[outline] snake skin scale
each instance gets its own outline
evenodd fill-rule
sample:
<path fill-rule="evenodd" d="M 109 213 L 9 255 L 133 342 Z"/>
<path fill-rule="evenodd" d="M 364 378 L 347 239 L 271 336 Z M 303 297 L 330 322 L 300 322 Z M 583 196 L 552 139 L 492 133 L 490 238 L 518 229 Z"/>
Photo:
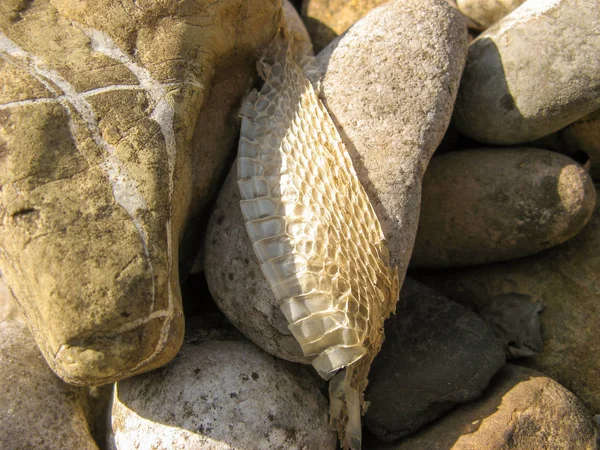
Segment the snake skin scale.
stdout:
<path fill-rule="evenodd" d="M 307 356 L 314 356 L 312 364 L 322 378 L 330 380 L 330 425 L 337 430 L 344 448 L 359 449 L 361 444 L 360 417 L 365 408 L 363 399 L 369 368 L 383 341 L 383 323 L 395 308 L 399 293 L 398 272 L 389 266 L 389 256 L 381 227 L 367 196 L 355 173 L 351 160 L 331 119 L 301 67 L 295 62 L 293 52 L 281 33 L 269 47 L 258 64 L 264 84 L 261 90 L 250 92 L 241 109 L 242 122 L 238 153 L 238 183 L 242 199 L 240 204 L 247 230 L 263 272 L 289 324 L 289 329 Z"/>

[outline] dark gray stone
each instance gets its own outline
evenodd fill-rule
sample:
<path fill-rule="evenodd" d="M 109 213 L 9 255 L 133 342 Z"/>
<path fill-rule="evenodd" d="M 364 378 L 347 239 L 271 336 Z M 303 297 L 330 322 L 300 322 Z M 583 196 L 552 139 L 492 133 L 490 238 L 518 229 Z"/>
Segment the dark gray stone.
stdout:
<path fill-rule="evenodd" d="M 381 440 L 392 441 L 409 435 L 457 405 L 477 398 L 486 387 L 492 377 L 504 364 L 504 351 L 485 322 L 466 308 L 445 298 L 426 286 L 407 278 L 402 289 L 396 313 L 385 325 L 386 340 L 371 369 L 366 398 L 371 403 L 364 419 L 370 430 Z"/>

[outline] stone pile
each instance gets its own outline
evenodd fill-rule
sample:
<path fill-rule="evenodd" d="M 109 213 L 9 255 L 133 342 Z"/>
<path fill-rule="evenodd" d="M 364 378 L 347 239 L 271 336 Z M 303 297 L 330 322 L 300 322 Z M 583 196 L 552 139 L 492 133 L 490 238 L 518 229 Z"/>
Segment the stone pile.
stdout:
<path fill-rule="evenodd" d="M 370 405 L 363 419 L 363 449 L 596 448 L 600 447 L 600 208 L 597 201 L 600 177 L 600 9 L 595 0 L 372 0 L 366 1 L 304 0 L 300 16 L 288 0 L 194 0 L 147 2 L 129 0 L 5 1 L 0 6 L 0 376 L 1 449 L 337 449 L 338 442 L 328 422 L 327 384 L 317 376 L 290 330 L 257 260 L 243 222 L 234 162 L 240 126 L 239 109 L 247 92 L 261 83 L 256 61 L 281 28 L 335 124 L 382 226 L 402 287 L 395 314 L 385 324 L 386 341 L 371 368 L 365 399 Z"/>

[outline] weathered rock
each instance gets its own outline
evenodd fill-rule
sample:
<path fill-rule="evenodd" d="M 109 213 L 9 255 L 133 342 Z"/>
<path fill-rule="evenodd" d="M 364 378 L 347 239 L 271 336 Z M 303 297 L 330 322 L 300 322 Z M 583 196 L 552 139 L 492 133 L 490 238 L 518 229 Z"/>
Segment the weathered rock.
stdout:
<path fill-rule="evenodd" d="M 595 182 L 600 181 L 600 109 L 593 113 L 579 120 L 562 130 L 561 136 L 567 151 L 572 154 L 579 152 L 585 152 L 591 160 L 590 173 Z"/>
<path fill-rule="evenodd" d="M 484 321 L 462 306 L 445 298 L 426 286 L 407 278 L 402 289 L 396 312 L 385 324 L 386 340 L 372 367 L 366 397 L 370 404 L 364 419 L 371 432 L 384 441 L 393 441 L 413 433 L 457 405 L 477 398 L 486 387 L 492 377 L 503 365 L 505 361 L 503 350 Z"/>
<path fill-rule="evenodd" d="M 457 12 L 443 1 L 429 0 L 425 3 L 413 0 L 393 3 L 372 12 L 332 45 L 338 48 L 333 54 L 331 46 L 318 56 L 321 70 L 332 70 L 322 80 L 326 100 L 333 108 L 333 118 L 343 125 L 342 134 L 358 174 L 385 229 L 392 260 L 404 275 L 416 230 L 422 172 L 442 137 L 448 121 L 465 51 L 465 31 Z M 255 343 L 270 353 L 288 360 L 309 363 L 291 333 L 256 259 L 245 229 L 239 206 L 240 197 L 233 167 L 218 199 L 210 221 L 205 248 L 205 270 L 211 294 L 221 309 L 235 325 Z M 431 48 L 427 57 L 417 49 L 400 51 L 404 42 L 411 39 L 423 39 L 415 27 L 406 27 L 412 21 L 420 24 Z M 375 90 L 372 79 L 375 68 L 381 75 Z M 386 42 L 373 42 L 376 33 L 387 35 Z M 414 114 L 414 109 L 428 111 L 428 120 Z M 394 92 L 398 86 L 406 86 L 406 96 Z M 417 74 L 423 78 L 426 87 L 415 85 Z M 417 90 L 421 95 L 416 98 L 407 94 Z M 350 73 L 356 84 L 348 85 Z M 373 109 L 361 103 L 370 102 Z M 354 108 L 355 115 L 346 108 Z"/>
<path fill-rule="evenodd" d="M 394 444 L 376 446 L 377 450 L 444 449 L 460 450 L 481 449 L 499 450 L 506 449 L 533 450 L 555 448 L 583 449 L 592 450 L 597 449 L 597 440 L 600 434 L 594 425 L 590 414 L 574 395 L 555 381 L 541 373 L 522 367 L 508 365 L 499 372 L 481 398 L 473 402 L 462 405 L 416 435 Z"/>
<path fill-rule="evenodd" d="M 421 180 L 430 158 L 444 135 L 449 121 L 464 61 L 466 49 L 466 29 L 459 13 L 443 0 L 404 0 L 391 2 L 374 10 L 321 52 L 317 57 L 324 76 L 321 83 L 321 96 L 335 123 L 353 160 L 355 170 L 369 197 L 382 226 L 393 264 L 399 266 L 400 278 L 404 276 L 416 233 L 421 197 Z"/>
<path fill-rule="evenodd" d="M 205 272 L 211 295 L 219 307 L 232 323 L 257 345 L 266 351 L 278 357 L 291 361 L 309 364 L 311 359 L 304 356 L 298 343 L 289 331 L 287 322 L 259 265 L 246 230 L 239 203 L 241 199 L 236 179 L 236 165 L 231 170 L 220 193 L 210 219 L 205 244 Z"/>
<path fill-rule="evenodd" d="M 411 267 L 457 267 L 513 259 L 533 254 L 562 243 L 576 235 L 584 226 L 592 215 L 596 202 L 596 194 L 592 180 L 583 168 L 566 156 L 540 149 L 522 147 L 509 149 L 485 148 L 452 152 L 434 157 L 423 179 L 422 204 L 419 225 L 411 262 Z"/>
<path fill-rule="evenodd" d="M 524 296 L 534 304 L 543 304 L 541 315 L 543 346 L 541 353 L 531 359 L 532 366 L 543 371 L 575 393 L 594 413 L 600 413 L 600 340 L 598 336 L 598 318 L 600 314 L 600 287 L 598 275 L 600 271 L 600 207 L 597 206 L 592 218 L 583 231 L 567 243 L 536 255 L 518 260 L 472 268 L 458 269 L 435 273 L 419 273 L 419 278 L 438 289 L 451 299 L 477 310 L 485 310 L 500 297 L 509 298 L 515 295 Z"/>
<path fill-rule="evenodd" d="M 457 0 L 457 5 L 460 11 L 472 20 L 481 25 L 484 29 L 490 26 L 512 11 L 524 2 L 526 0 Z"/>
<path fill-rule="evenodd" d="M 302 8 L 302 14 L 313 43 L 315 50 L 318 52 L 327 46 L 331 41 L 344 32 L 373 9 L 384 4 L 390 0 L 304 0 Z"/>
<path fill-rule="evenodd" d="M 19 309 L 17 304 L 10 290 L 1 277 L 0 280 L 0 321 L 17 321 L 22 323 L 26 323 L 25 317 L 24 317 Z"/>
<path fill-rule="evenodd" d="M 589 56 L 596 55 L 600 46 L 600 35 L 595 31 L 600 17 L 600 9 L 594 0 L 529 0 L 486 31 L 470 44 L 468 57 L 455 107 L 453 121 L 460 132 L 481 142 L 495 144 L 514 144 L 533 140 L 553 132 L 600 108 L 600 59 Z"/>
<path fill-rule="evenodd" d="M 117 0 L 87 1 L 66 0 L 21 2 L 11 0 L 0 15 L 0 79 L 5 80 L 0 97 L 0 146 L 2 150 L 0 228 L 0 271 L 21 305 L 40 348 L 54 372 L 72 384 L 102 384 L 161 366 L 173 357 L 181 345 L 183 326 L 178 278 L 178 247 L 186 221 L 204 212 L 234 144 L 239 121 L 235 113 L 247 88 L 253 83 L 256 53 L 271 40 L 279 25 L 281 6 L 278 0 L 172 1 L 137 4 Z"/>
<path fill-rule="evenodd" d="M 208 341 L 203 343 L 185 344 L 175 360 L 162 369 L 117 383 L 112 412 L 112 429 L 108 448 L 128 450 L 133 449 L 173 450 L 196 449 L 217 450 L 248 448 L 265 449 L 336 449 L 336 434 L 329 429 L 327 401 L 319 391 L 319 384 L 304 367 L 285 362 L 266 354 L 247 341 Z"/>
<path fill-rule="evenodd" d="M 26 325 L 13 321 L 7 322 L 0 321 L 0 415 L 2 423 L 0 427 L 0 449 L 34 449 L 61 450 L 68 449 L 99 450 L 92 437 L 87 419 L 88 407 L 86 389 L 67 385 L 54 375 L 42 357 Z"/>

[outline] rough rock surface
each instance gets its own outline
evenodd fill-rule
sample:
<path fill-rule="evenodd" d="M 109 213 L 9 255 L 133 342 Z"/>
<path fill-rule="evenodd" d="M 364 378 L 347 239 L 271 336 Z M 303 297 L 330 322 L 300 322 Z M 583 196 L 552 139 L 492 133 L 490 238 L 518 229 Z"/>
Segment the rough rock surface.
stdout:
<path fill-rule="evenodd" d="M 382 226 L 390 252 L 392 265 L 398 266 L 401 280 L 407 267 L 416 233 L 421 196 L 421 180 L 430 158 L 443 137 L 449 121 L 466 53 L 466 29 L 459 13 L 443 0 L 405 0 L 391 2 L 372 11 L 320 53 L 317 57 L 322 73 L 321 96 L 335 123 L 351 156 L 359 179 L 364 186 Z"/>
<path fill-rule="evenodd" d="M 507 365 L 496 376 L 482 397 L 459 407 L 417 434 L 395 444 L 376 446 L 377 450 L 402 450 L 441 449 L 464 450 L 478 449 L 503 450 L 513 449 L 530 450 L 557 448 L 596 450 L 600 433 L 595 426 L 589 413 L 578 399 L 570 392 L 555 381 L 541 373 L 522 367 Z"/>
<path fill-rule="evenodd" d="M 41 355 L 26 325 L 14 321 L 6 322 L 0 321 L 0 415 L 1 419 L 0 434 L 0 449 L 31 449 L 62 450 L 66 449 L 99 450 L 90 432 L 88 421 L 88 405 L 86 397 L 86 389 L 67 385 L 52 372 Z"/>
<path fill-rule="evenodd" d="M 600 9 L 594 0 L 529 0 L 486 31 L 470 44 L 468 57 L 455 107 L 453 121 L 460 132 L 480 142 L 495 144 L 515 144 L 533 140 L 553 132 L 600 108 L 600 58 L 590 57 L 597 54 L 600 43 L 600 36 L 597 32 L 597 24 L 600 19 Z"/>
<path fill-rule="evenodd" d="M 328 45 L 331 41 L 344 32 L 373 9 L 386 3 L 389 0 L 305 0 L 302 7 L 302 14 L 316 51 L 318 52 Z"/>
<path fill-rule="evenodd" d="M 1 277 L 0 279 L 0 321 L 17 321 L 22 323 L 26 323 L 25 318 L 20 311 L 16 302 L 10 290 Z"/>
<path fill-rule="evenodd" d="M 39 347 L 53 370 L 69 383 L 102 384 L 160 366 L 172 358 L 181 345 L 183 326 L 178 278 L 178 246 L 187 220 L 203 211 L 216 187 L 234 142 L 239 121 L 235 113 L 246 90 L 253 83 L 256 52 L 268 43 L 278 28 L 282 7 L 278 0 L 175 1 L 138 3 L 115 0 L 90 1 L 60 0 L 10 1 L 2 6 L 0 17 L 0 79 L 5 80 L 0 95 L 0 146 L 2 150 L 0 229 L 0 271 L 24 310 Z"/>
<path fill-rule="evenodd" d="M 457 0 L 457 5 L 460 11 L 483 28 L 487 28 L 509 13 L 523 3 L 526 0 Z"/>
<path fill-rule="evenodd" d="M 600 287 L 598 275 L 600 271 L 600 207 L 597 206 L 592 218 L 582 232 L 565 244 L 527 258 L 473 268 L 468 268 L 438 272 L 420 273 L 418 278 L 438 289 L 451 299 L 477 310 L 484 310 L 499 297 L 509 298 L 514 295 L 525 296 L 533 303 L 544 305 L 540 315 L 543 341 L 542 352 L 531 359 L 531 365 L 552 377 L 572 391 L 596 414 L 600 412 L 600 340 L 598 336 L 598 318 L 600 314 Z"/>
<path fill-rule="evenodd" d="M 279 360 L 263 352 L 248 341 L 221 340 L 191 343 L 186 343 L 175 360 L 164 368 L 117 383 L 112 412 L 112 428 L 108 449 L 137 450 L 185 450 L 189 449 L 224 450 L 247 448 L 260 449 L 336 449 L 336 435 L 329 427 L 327 401 L 319 390 L 319 383 L 304 367 Z"/>
<path fill-rule="evenodd" d="M 521 147 L 512 149 L 486 148 L 446 153 L 433 158 L 424 176 L 420 219 L 410 267 L 457 267 L 513 259 L 533 254 L 562 243 L 576 235 L 584 226 L 592 215 L 596 202 L 596 194 L 592 180 L 587 172 L 573 160 L 558 153 L 532 148 Z"/>
<path fill-rule="evenodd" d="M 372 367 L 366 397 L 370 404 L 365 417 L 365 422 L 373 434 L 385 441 L 393 441 L 413 433 L 457 405 L 477 398 L 486 387 L 494 374 L 501 368 L 505 361 L 503 350 L 485 322 L 468 309 L 443 297 L 431 289 L 407 277 L 402 290 L 396 312 L 385 324 L 386 340 Z"/>

